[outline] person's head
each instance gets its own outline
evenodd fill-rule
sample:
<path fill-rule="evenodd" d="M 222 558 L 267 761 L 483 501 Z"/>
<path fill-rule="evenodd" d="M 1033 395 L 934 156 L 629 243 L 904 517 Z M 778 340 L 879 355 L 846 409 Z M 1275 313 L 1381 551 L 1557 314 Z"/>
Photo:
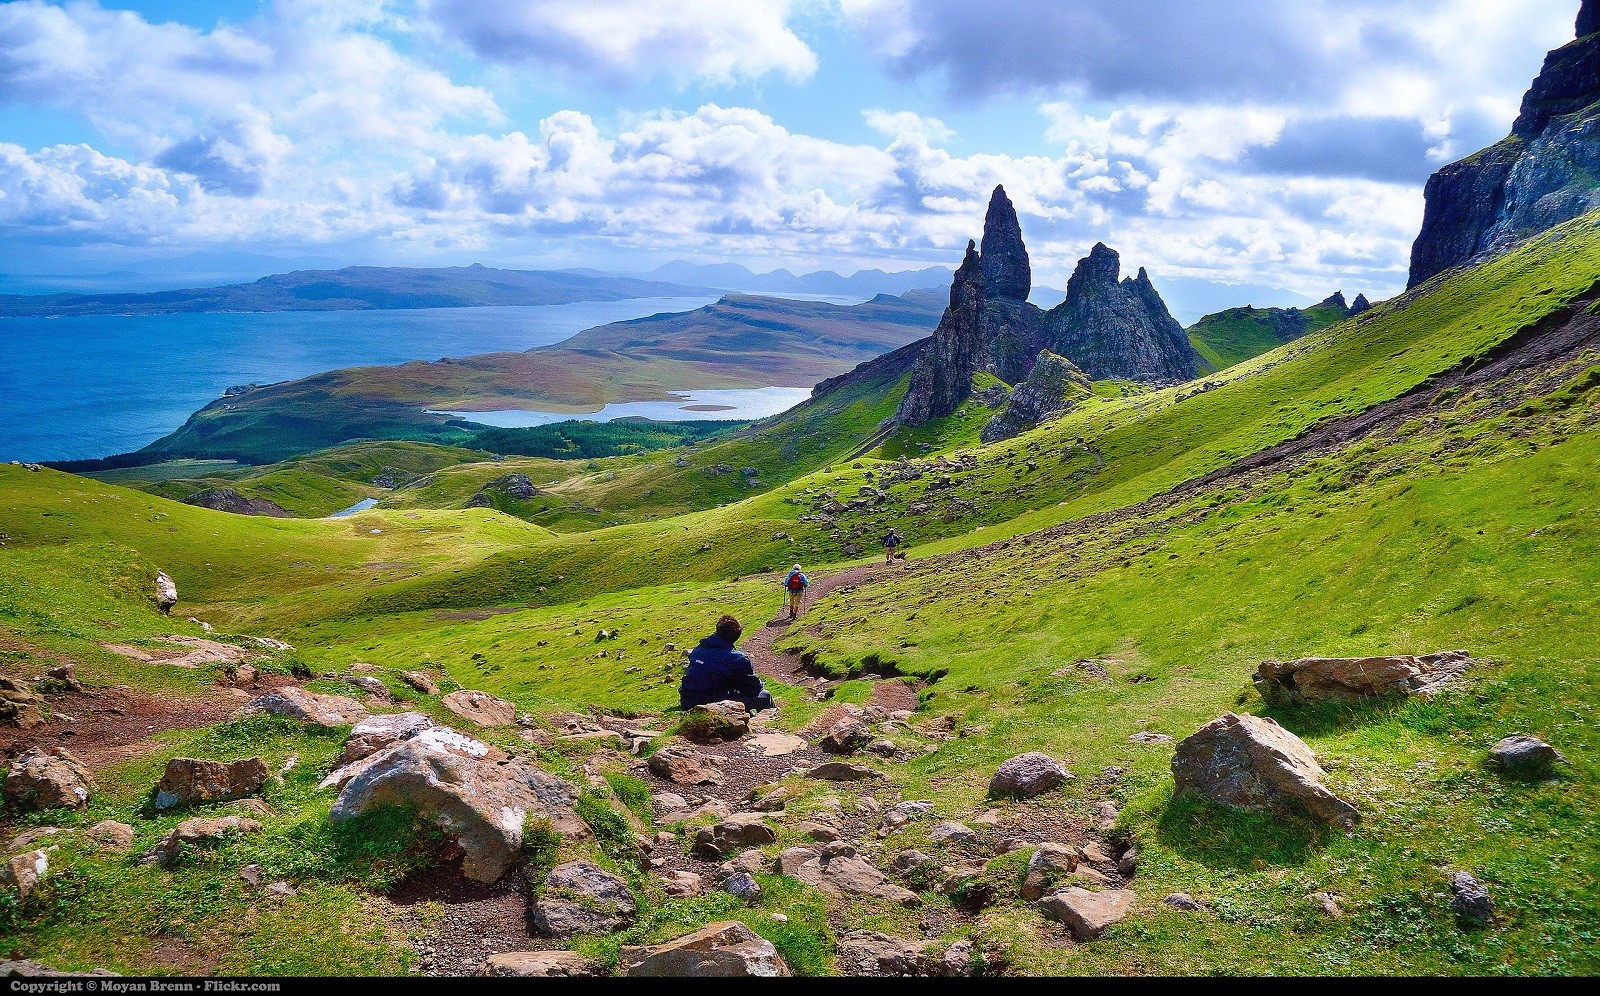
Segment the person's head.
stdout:
<path fill-rule="evenodd" d="M 792 572 L 802 572 L 802 568 L 800 564 L 796 563 L 792 568 Z"/>
<path fill-rule="evenodd" d="M 737 642 L 742 634 L 742 626 L 735 617 L 725 614 L 718 619 L 715 629 L 715 634 L 731 643 Z"/>

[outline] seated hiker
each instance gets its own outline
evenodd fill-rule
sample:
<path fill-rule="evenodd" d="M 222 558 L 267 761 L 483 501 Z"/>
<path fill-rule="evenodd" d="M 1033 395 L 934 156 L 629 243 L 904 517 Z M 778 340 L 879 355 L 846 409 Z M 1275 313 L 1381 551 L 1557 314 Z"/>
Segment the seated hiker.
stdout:
<path fill-rule="evenodd" d="M 886 563 L 892 562 L 895 558 L 899 547 L 901 546 L 903 541 L 901 537 L 895 529 L 891 528 L 887 534 L 883 537 L 882 543 L 885 551 L 886 559 Z"/>
<path fill-rule="evenodd" d="M 795 564 L 792 568 L 784 583 L 788 596 L 788 619 L 793 620 L 797 618 L 801 607 L 805 591 L 809 586 L 809 578 L 802 572 L 801 565 Z"/>
<path fill-rule="evenodd" d="M 743 633 L 740 623 L 730 615 L 723 615 L 717 622 L 714 634 L 705 638 L 688 654 L 688 662 L 680 687 L 680 706 L 685 709 L 698 705 L 727 700 L 739 701 L 753 711 L 775 708 L 775 703 L 756 674 L 751 659 L 734 646 Z"/>

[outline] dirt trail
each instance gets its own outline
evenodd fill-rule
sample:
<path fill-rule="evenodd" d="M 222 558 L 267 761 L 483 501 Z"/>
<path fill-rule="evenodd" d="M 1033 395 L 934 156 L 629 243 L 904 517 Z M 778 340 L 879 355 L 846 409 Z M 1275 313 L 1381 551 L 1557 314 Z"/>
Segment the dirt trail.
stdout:
<path fill-rule="evenodd" d="M 768 620 L 758 629 L 747 632 L 739 647 L 751 658 L 759 674 L 793 685 L 812 687 L 827 684 L 802 670 L 797 657 L 782 655 L 773 651 L 772 644 L 791 626 L 785 611 Z M 905 561 L 891 565 L 880 563 L 861 565 L 831 574 L 813 577 L 801 618 L 817 602 L 841 588 L 884 577 L 905 569 Z M 785 574 L 774 577 L 775 601 L 781 593 Z"/>

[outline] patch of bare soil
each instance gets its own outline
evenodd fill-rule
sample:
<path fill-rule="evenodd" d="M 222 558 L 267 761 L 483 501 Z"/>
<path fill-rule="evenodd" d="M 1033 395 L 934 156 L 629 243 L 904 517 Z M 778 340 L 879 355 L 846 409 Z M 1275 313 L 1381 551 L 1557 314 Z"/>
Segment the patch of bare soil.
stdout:
<path fill-rule="evenodd" d="M 408 923 L 424 974 L 442 976 L 478 975 L 486 959 L 492 954 L 560 947 L 550 939 L 535 937 L 529 934 L 527 911 L 528 888 L 521 874 L 513 869 L 492 886 L 476 882 L 462 875 L 459 860 L 416 873 L 401 883 L 387 896 L 401 919 Z M 427 918 L 418 907 L 436 903 L 441 911 L 436 923 L 427 927 Z"/>

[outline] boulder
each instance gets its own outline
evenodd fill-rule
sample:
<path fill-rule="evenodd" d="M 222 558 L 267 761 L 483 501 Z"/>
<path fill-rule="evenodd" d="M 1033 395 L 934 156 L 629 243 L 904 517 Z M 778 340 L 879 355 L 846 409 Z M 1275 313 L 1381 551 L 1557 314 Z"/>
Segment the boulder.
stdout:
<path fill-rule="evenodd" d="M 88 840 L 101 849 L 121 852 L 131 848 L 134 836 L 133 826 L 113 820 L 103 820 L 87 828 L 85 835 Z"/>
<path fill-rule="evenodd" d="M 663 889 L 668 896 L 682 898 L 700 895 L 703 890 L 703 881 L 700 875 L 688 871 L 679 870 L 666 873 L 663 877 Z"/>
<path fill-rule="evenodd" d="M 867 745 L 872 739 L 871 731 L 867 724 L 859 719 L 851 717 L 840 720 L 830 728 L 819 744 L 824 751 L 835 754 L 851 754 Z"/>
<path fill-rule="evenodd" d="M 329 817 L 336 824 L 376 808 L 391 805 L 412 806 L 451 835 L 465 853 L 462 872 L 476 881 L 492 883 L 516 860 L 523 843 L 523 829 L 528 820 L 548 821 L 551 829 L 565 837 L 586 838 L 588 828 L 572 809 L 579 792 L 574 786 L 517 758 L 507 758 L 483 744 L 450 731 L 434 729 L 423 732 L 359 762 L 362 769 L 345 783 Z"/>
<path fill-rule="evenodd" d="M 49 859 L 47 851 L 39 848 L 10 857 L 0 865 L 0 892 L 14 892 L 19 903 L 25 902 L 49 874 Z"/>
<path fill-rule="evenodd" d="M 81 809 L 95 788 L 94 781 L 81 761 L 66 749 L 57 747 L 35 747 L 24 752 L 12 761 L 4 781 L 3 792 L 7 805 L 20 813 L 57 808 Z"/>
<path fill-rule="evenodd" d="M 1465 871 L 1456 871 L 1451 875 L 1450 888 L 1452 896 L 1450 907 L 1460 926 L 1471 928 L 1486 926 L 1494 917 L 1495 905 L 1491 896 L 1482 884 L 1472 875 Z"/>
<path fill-rule="evenodd" d="M 425 672 L 415 671 L 401 673 L 401 680 L 415 690 L 425 695 L 438 695 L 439 687 L 434 679 Z"/>
<path fill-rule="evenodd" d="M 993 797 L 1004 796 L 1032 797 L 1058 787 L 1071 777 L 1064 765 L 1048 755 L 1038 752 L 1028 752 L 1008 759 L 998 768 L 989 785 L 989 795 Z"/>
<path fill-rule="evenodd" d="M 462 689 L 444 696 L 440 701 L 443 706 L 456 714 L 485 727 L 510 726 L 516 723 L 516 707 L 511 703 L 480 691 Z"/>
<path fill-rule="evenodd" d="M 350 697 L 312 693 L 300 688 L 291 686 L 274 690 L 258 697 L 236 712 L 233 718 L 241 718 L 253 715 L 264 714 L 294 719 L 328 728 L 350 726 L 367 717 L 368 711 L 365 706 Z"/>
<path fill-rule="evenodd" d="M 1178 793 L 1189 791 L 1220 805 L 1244 809 L 1273 809 L 1293 800 L 1319 820 L 1350 827 L 1360 818 L 1354 806 L 1335 795 L 1321 783 L 1324 773 L 1308 745 L 1270 719 L 1229 713 L 1212 721 L 1177 745 L 1171 765 Z"/>
<path fill-rule="evenodd" d="M 389 746 L 419 737 L 425 737 L 430 745 L 448 750 L 453 750 L 476 757 L 485 765 L 498 764 L 506 759 L 506 754 L 497 748 L 485 744 L 449 728 L 431 725 L 411 732 L 409 736 L 398 736 L 407 729 L 403 725 L 397 730 L 394 726 L 388 727 L 387 734 L 395 734 L 394 738 L 367 755 L 337 767 L 318 784 L 319 789 L 342 789 L 352 780 L 370 767 Z M 371 743 L 386 738 L 370 732 L 364 739 Z M 381 716 L 371 719 L 385 719 Z"/>
<path fill-rule="evenodd" d="M 837 963 L 840 975 L 858 977 L 927 977 L 944 975 L 943 959 L 925 952 L 922 944 L 868 930 L 853 930 L 840 936 L 837 943 Z"/>
<path fill-rule="evenodd" d="M 1133 909 L 1137 896 L 1130 890 L 1110 890 L 1095 892 L 1076 887 L 1072 887 L 1043 899 L 1040 906 L 1047 915 L 1064 923 L 1080 942 L 1096 939 L 1110 926 L 1126 917 Z"/>
<path fill-rule="evenodd" d="M 708 744 L 736 740 L 749 733 L 749 711 L 742 702 L 730 700 L 693 706 L 681 720 L 678 733 L 695 743 Z"/>
<path fill-rule="evenodd" d="M 887 777 L 884 773 L 868 766 L 840 761 L 829 761 L 816 766 L 805 773 L 805 777 L 813 779 L 835 781 L 853 781 Z"/>
<path fill-rule="evenodd" d="M 1060 880 L 1078 871 L 1080 856 L 1078 850 L 1072 846 L 1053 842 L 1046 842 L 1036 848 L 1028 863 L 1021 889 L 1021 898 L 1031 901 L 1039 900 Z"/>
<path fill-rule="evenodd" d="M 722 882 L 721 890 L 752 904 L 760 900 L 763 890 L 752 874 L 746 871 L 740 871 L 730 876 Z"/>
<path fill-rule="evenodd" d="M 219 817 L 197 817 L 186 820 L 160 839 L 152 849 L 141 859 L 140 864 L 156 864 L 162 867 L 170 867 L 182 854 L 198 845 L 214 844 L 231 835 L 259 832 L 263 826 L 256 820 L 238 816 Z"/>
<path fill-rule="evenodd" d="M 487 976 L 510 977 L 580 977 L 597 976 L 599 972 L 592 962 L 575 952 L 560 950 L 506 952 L 493 955 L 486 961 L 481 974 Z"/>
<path fill-rule="evenodd" d="M 391 692 L 381 680 L 371 675 L 351 675 L 346 679 L 348 683 L 361 689 L 370 695 L 382 700 L 388 700 L 392 698 Z"/>
<path fill-rule="evenodd" d="M 794 877 L 831 895 L 853 894 L 872 897 L 907 907 L 921 906 L 921 898 L 915 893 L 891 883 L 881 871 L 863 859 L 855 857 L 852 850 L 850 854 L 839 853 L 830 855 L 827 851 L 795 868 Z"/>
<path fill-rule="evenodd" d="M 651 756 L 647 766 L 650 771 L 660 777 L 679 785 L 694 785 L 719 784 L 722 779 L 721 773 L 709 759 L 687 748 L 670 745 L 661 749 Z"/>
<path fill-rule="evenodd" d="M 163 571 L 158 571 L 154 580 L 155 598 L 158 609 L 163 615 L 169 615 L 178 600 L 178 593 L 174 581 Z"/>
<path fill-rule="evenodd" d="M 253 795 L 262 789 L 270 770 L 260 757 L 225 762 L 183 757 L 170 759 L 163 774 L 155 787 L 154 805 L 157 810 L 206 802 L 231 800 Z"/>
<path fill-rule="evenodd" d="M 0 675 L 0 726 L 9 726 L 28 729 L 41 725 L 45 722 L 40 700 L 25 683 Z"/>
<path fill-rule="evenodd" d="M 758 847 L 777 842 L 777 832 L 757 814 L 735 814 L 727 819 L 697 832 L 694 841 L 694 854 L 706 860 L 718 860 L 735 851 L 750 847 Z"/>
<path fill-rule="evenodd" d="M 436 724 L 429 716 L 415 712 L 373 715 L 355 724 L 347 738 L 340 754 L 333 764 L 336 769 L 370 756 L 396 743 L 409 739 L 426 730 L 435 728 Z"/>
<path fill-rule="evenodd" d="M 1459 675 L 1472 661 L 1467 651 L 1457 650 L 1419 656 L 1397 656 L 1354 658 L 1305 658 L 1283 662 L 1270 660 L 1261 664 L 1252 680 L 1258 691 L 1267 702 L 1278 706 L 1321 701 L 1348 703 L 1384 695 L 1430 695 L 1448 680 Z"/>
<path fill-rule="evenodd" d="M 619 952 L 619 965 L 622 975 L 632 977 L 670 977 L 693 978 L 722 977 L 787 977 L 791 972 L 773 945 L 739 922 L 718 922 L 666 943 L 647 946 L 625 946 Z"/>
<path fill-rule="evenodd" d="M 1513 735 L 1497 742 L 1490 750 L 1490 760 L 1505 771 L 1521 775 L 1544 775 L 1557 763 L 1567 763 L 1567 759 L 1556 749 L 1538 738 L 1526 735 Z"/>
<path fill-rule="evenodd" d="M 938 824 L 929 831 L 929 839 L 936 844 L 948 844 L 963 845 L 975 843 L 979 838 L 977 833 L 963 823 L 947 821 Z"/>
<path fill-rule="evenodd" d="M 807 862 L 816 859 L 820 853 L 816 848 L 800 846 L 793 846 L 785 849 L 779 853 L 774 865 L 774 870 L 779 874 L 793 877 L 799 868 Z"/>
<path fill-rule="evenodd" d="M 637 913 L 636 901 L 624 880 L 588 862 L 574 861 L 558 865 L 545 876 L 542 886 L 530 904 L 530 922 L 540 936 L 564 938 L 580 934 L 601 934 L 616 931 L 632 923 Z"/>

